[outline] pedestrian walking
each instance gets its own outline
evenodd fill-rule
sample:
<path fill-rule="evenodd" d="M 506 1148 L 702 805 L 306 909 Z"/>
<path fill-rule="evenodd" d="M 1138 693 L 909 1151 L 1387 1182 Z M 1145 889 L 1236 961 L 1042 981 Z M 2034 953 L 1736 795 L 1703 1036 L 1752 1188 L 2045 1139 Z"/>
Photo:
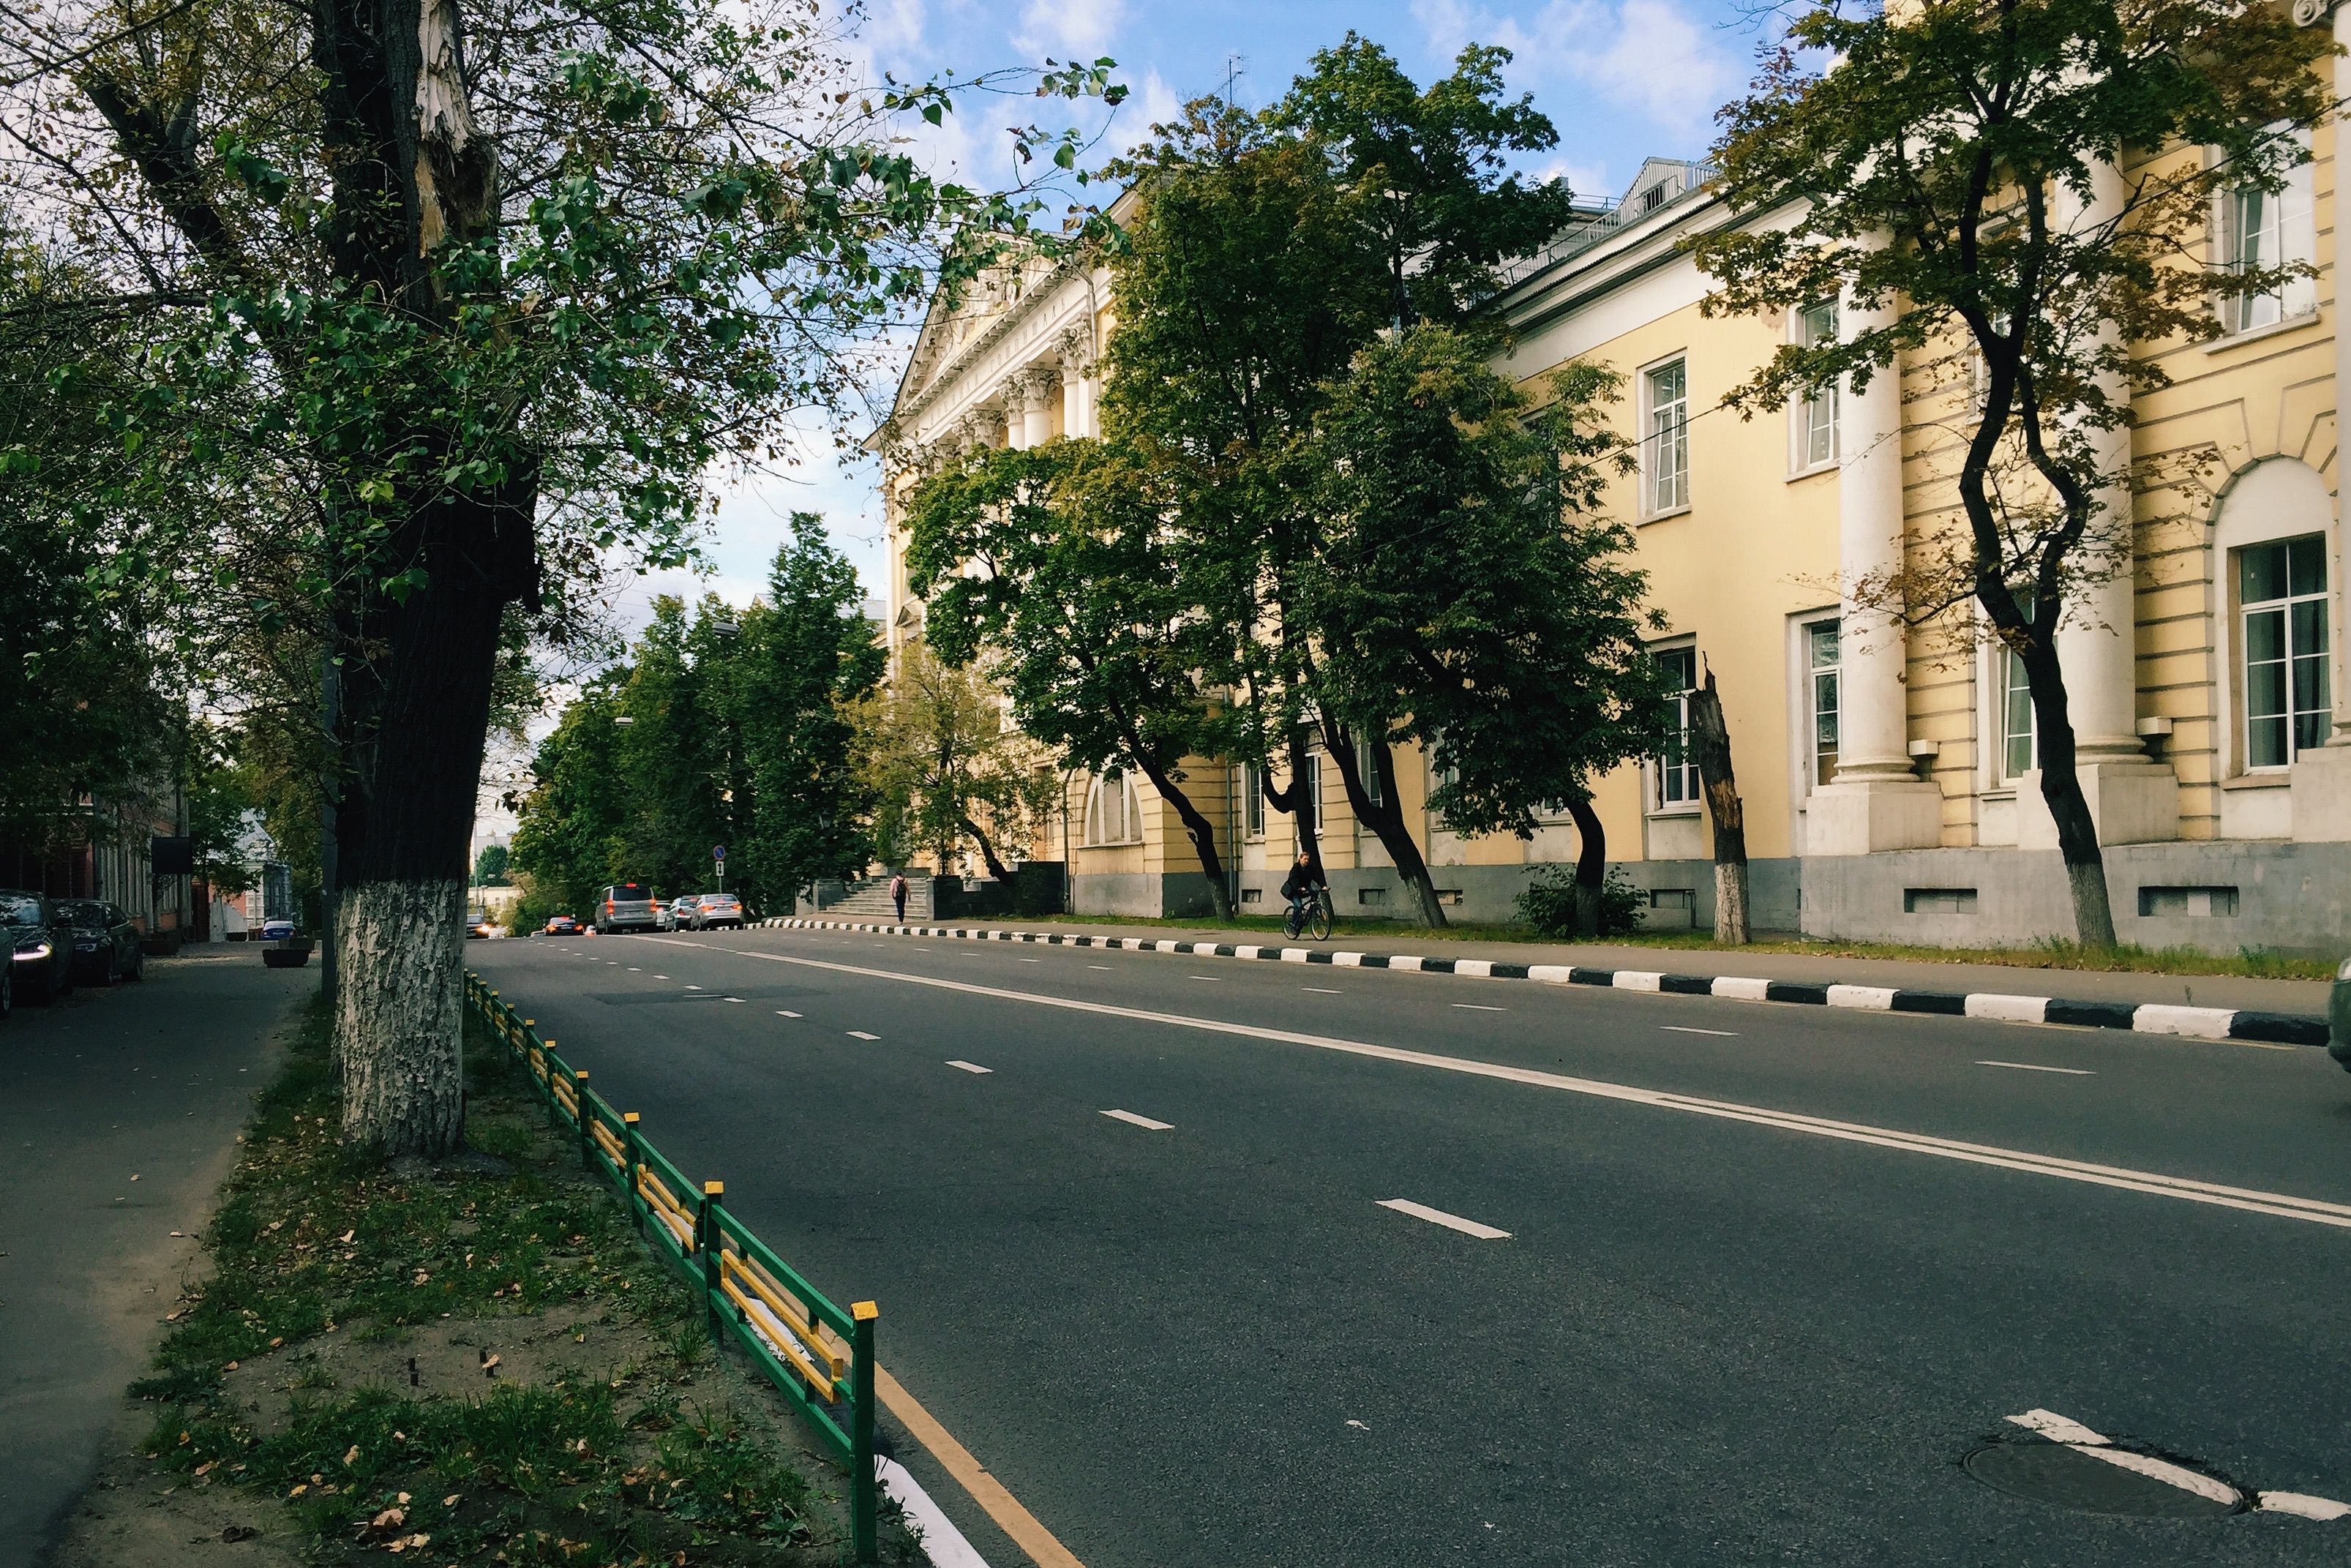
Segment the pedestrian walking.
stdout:
<path fill-rule="evenodd" d="M 893 875 L 890 887 L 890 894 L 895 904 L 897 923 L 903 925 L 905 922 L 905 908 L 908 891 L 907 880 L 902 872 Z"/>

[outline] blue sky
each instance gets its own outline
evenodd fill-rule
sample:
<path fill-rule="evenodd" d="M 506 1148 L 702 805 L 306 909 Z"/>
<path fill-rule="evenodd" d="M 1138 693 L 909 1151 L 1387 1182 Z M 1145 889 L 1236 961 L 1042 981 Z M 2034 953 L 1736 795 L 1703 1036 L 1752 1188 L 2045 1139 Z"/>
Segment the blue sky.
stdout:
<path fill-rule="evenodd" d="M 1567 177 L 1579 194 L 1618 195 L 1646 155 L 1698 156 L 1710 141 L 1712 111 L 1749 78 L 1757 36 L 1748 7 L 1720 0 L 1416 0 L 1338 5 L 1319 0 L 1196 0 L 1182 5 L 1113 0 L 869 0 L 855 46 L 871 71 L 917 79 L 1061 59 L 1113 57 L 1132 97 L 1103 127 L 1105 152 L 1134 140 L 1186 98 L 1223 89 L 1230 59 L 1237 99 L 1255 106 L 1280 97 L 1316 48 L 1337 42 L 1351 27 L 1385 46 L 1418 82 L 1446 74 L 1458 49 L 1468 42 L 1502 44 L 1516 55 L 1509 78 L 1551 116 L 1562 135 L 1559 148 L 1534 166 Z M 840 466 L 829 433 L 810 426 L 797 465 L 728 486 L 705 551 L 716 573 L 705 586 L 740 602 L 758 591 L 793 508 L 819 510 L 877 598 L 886 576 L 871 461 Z M 924 156 L 969 183 L 1006 184 L 1014 177 L 1003 127 L 1039 111 L 1034 99 L 972 99 L 936 132 L 917 124 Z M 651 593 L 697 589 L 684 574 L 663 574 L 629 588 L 613 608 L 625 628 L 642 622 Z"/>

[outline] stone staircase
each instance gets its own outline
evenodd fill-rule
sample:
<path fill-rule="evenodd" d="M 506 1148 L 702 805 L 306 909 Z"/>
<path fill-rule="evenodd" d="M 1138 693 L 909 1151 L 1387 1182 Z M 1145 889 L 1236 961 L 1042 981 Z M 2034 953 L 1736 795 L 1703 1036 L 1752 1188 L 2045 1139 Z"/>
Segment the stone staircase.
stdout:
<path fill-rule="evenodd" d="M 896 919 L 895 905 L 890 894 L 891 876 L 887 873 L 852 884 L 842 897 L 826 900 L 820 911 L 822 917 L 889 923 Z M 910 922 L 928 922 L 935 917 L 932 873 L 911 869 L 904 873 L 907 883 L 906 919 Z"/>

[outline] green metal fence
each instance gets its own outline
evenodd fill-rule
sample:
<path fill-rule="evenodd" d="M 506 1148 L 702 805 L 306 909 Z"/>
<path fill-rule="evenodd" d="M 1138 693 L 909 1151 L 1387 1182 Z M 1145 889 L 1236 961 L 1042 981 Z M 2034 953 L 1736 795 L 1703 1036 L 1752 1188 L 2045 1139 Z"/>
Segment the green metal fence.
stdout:
<path fill-rule="evenodd" d="M 692 1182 L 641 1134 L 638 1113 L 618 1112 L 524 1018 L 468 971 L 465 1000 L 474 1016 L 528 1073 L 556 1125 L 575 1136 L 583 1166 L 611 1183 L 624 1198 L 637 1228 L 705 1302 L 715 1333 L 731 1333 L 780 1392 L 799 1407 L 850 1469 L 852 1526 L 856 1562 L 877 1561 L 874 1341 L 878 1307 L 868 1301 L 843 1310 L 820 1292 L 726 1208 L 721 1181 Z"/>

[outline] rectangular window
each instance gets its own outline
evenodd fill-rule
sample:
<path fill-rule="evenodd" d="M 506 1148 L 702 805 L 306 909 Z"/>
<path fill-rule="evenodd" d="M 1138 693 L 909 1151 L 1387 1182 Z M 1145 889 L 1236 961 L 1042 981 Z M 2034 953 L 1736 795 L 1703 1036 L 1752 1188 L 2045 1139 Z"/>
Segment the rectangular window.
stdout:
<path fill-rule="evenodd" d="M 1322 798 L 1321 758 L 1320 754 L 1311 753 L 1302 759 L 1302 770 L 1296 783 L 1297 818 L 1301 830 L 1312 829 L 1320 823 Z"/>
<path fill-rule="evenodd" d="M 1657 766 L 1657 806 L 1664 808 L 1692 804 L 1699 799 L 1700 788 L 1698 769 L 1690 754 L 1688 694 L 1696 685 L 1696 654 L 1693 646 L 1659 651 L 1655 656 L 1669 675 L 1677 694 L 1673 699 L 1672 727 Z"/>
<path fill-rule="evenodd" d="M 2033 704 L 2023 661 L 2012 651 L 2003 648 L 1995 655 L 2002 676 L 2001 688 L 2001 778 L 2011 782 L 2032 770 L 2038 760 Z"/>
<path fill-rule="evenodd" d="M 1838 455 L 1839 388 L 1831 383 L 1803 401 L 1797 410 L 1797 467 L 1807 470 L 1834 462 Z M 1833 299 L 1813 306 L 1799 314 L 1796 325 L 1799 346 L 1809 348 L 1836 341 L 1838 335 L 1837 305 Z"/>
<path fill-rule="evenodd" d="M 1377 765 L 1374 744 L 1368 740 L 1358 741 L 1357 753 L 1357 768 L 1362 786 L 1370 803 L 1376 808 L 1384 804 Z"/>
<path fill-rule="evenodd" d="M 2246 721 L 2245 764 L 2251 769 L 2284 768 L 2304 750 L 2325 744 L 2330 725 L 2329 634 L 2324 538 L 2313 536 L 2239 551 L 2239 591 Z"/>
<path fill-rule="evenodd" d="M 1677 360 L 1648 371 L 1645 378 L 1648 418 L 1645 442 L 1646 497 L 1649 511 L 1655 515 L 1680 509 L 1688 506 L 1687 394 L 1685 361 Z"/>
<path fill-rule="evenodd" d="M 2315 280 L 2302 277 L 2260 292 L 2231 290 L 2225 278 L 2315 260 L 2315 234 L 2311 163 L 2306 160 L 2283 172 L 2282 187 L 2273 192 L 2254 183 L 2238 186 L 2221 194 L 2215 224 L 2217 269 L 2225 276 L 2220 303 L 2223 329 L 2231 333 L 2254 329 L 2315 310 Z M 2272 133 L 2286 134 L 2283 126 L 2273 126 Z"/>
<path fill-rule="evenodd" d="M 1242 815 L 1244 837 L 1250 839 L 1261 839 L 1265 834 L 1264 774 L 1255 763 L 1244 763 L 1241 769 Z"/>
<path fill-rule="evenodd" d="M 1809 669 L 1811 719 L 1812 783 L 1816 786 L 1831 783 L 1837 765 L 1841 709 L 1840 624 L 1835 619 L 1806 624 L 1803 630 Z"/>

